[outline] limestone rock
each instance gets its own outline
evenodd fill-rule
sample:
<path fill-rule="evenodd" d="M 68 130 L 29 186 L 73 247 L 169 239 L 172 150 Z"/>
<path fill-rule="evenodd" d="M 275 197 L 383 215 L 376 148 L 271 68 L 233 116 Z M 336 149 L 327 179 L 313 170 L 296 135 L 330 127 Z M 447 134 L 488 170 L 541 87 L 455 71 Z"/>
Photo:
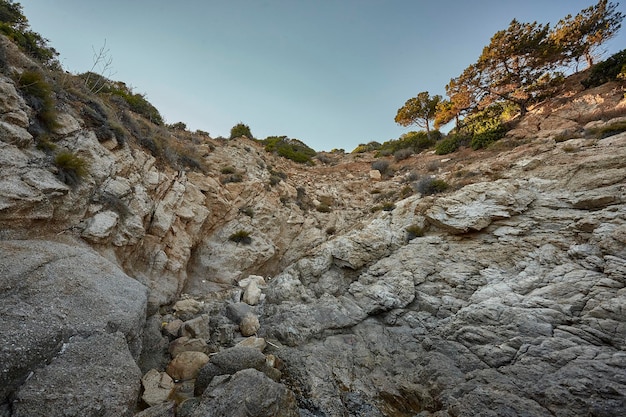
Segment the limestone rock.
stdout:
<path fill-rule="evenodd" d="M 192 339 L 183 336 L 179 338 L 172 341 L 169 345 L 168 349 L 170 354 L 172 358 L 174 358 L 183 352 L 190 351 L 194 351 L 199 352 L 208 353 L 208 347 L 206 341 L 202 339 Z"/>
<path fill-rule="evenodd" d="M 180 332 L 181 336 L 185 336 L 191 338 L 197 338 L 206 340 L 210 340 L 210 316 L 207 314 L 203 314 L 203 315 L 187 321 L 182 324 Z"/>
<path fill-rule="evenodd" d="M 150 406 L 152 406 L 166 402 L 174 386 L 174 382 L 168 374 L 164 372 L 160 372 L 155 369 L 152 369 L 141 378 L 144 391 L 142 395 L 142 400 Z"/>
<path fill-rule="evenodd" d="M 507 219 L 516 214 L 523 212 L 534 199 L 533 193 L 528 190 L 529 185 L 524 183 L 514 183 L 502 180 L 491 183 L 480 183 L 468 185 L 451 196 L 437 199 L 431 208 L 426 211 L 425 215 L 428 221 L 455 234 L 460 234 L 472 231 L 479 231 L 490 225 L 494 220 Z"/>
<path fill-rule="evenodd" d="M 7 143 L 13 144 L 20 148 L 25 148 L 29 146 L 33 145 L 34 141 L 32 135 L 25 129 L 16 125 L 2 121 L 0 121 L 0 135 L 3 141 Z"/>
<path fill-rule="evenodd" d="M 251 336 L 256 335 L 260 327 L 258 316 L 250 313 L 243 317 L 243 318 L 239 324 L 240 331 L 243 336 Z"/>
<path fill-rule="evenodd" d="M 167 373 L 175 380 L 188 380 L 196 378 L 200 370 L 205 364 L 209 362 L 209 358 L 205 353 L 192 351 L 186 351 L 177 355 L 168 365 L 166 369 Z"/>
<path fill-rule="evenodd" d="M 266 363 L 266 357 L 258 349 L 247 347 L 233 347 L 217 353 L 211 357 L 210 363 L 203 367 L 200 371 L 196 382 L 195 391 L 197 395 L 201 395 L 215 376 L 227 374 L 231 375 L 241 370 L 251 368 L 261 371 L 267 368 Z"/>
<path fill-rule="evenodd" d="M 100 242 L 110 236 L 113 230 L 117 225 L 119 219 L 119 215 L 112 211 L 103 211 L 105 212 L 100 212 L 91 218 L 87 220 L 87 224 L 81 235 L 86 239 L 95 243 Z"/>

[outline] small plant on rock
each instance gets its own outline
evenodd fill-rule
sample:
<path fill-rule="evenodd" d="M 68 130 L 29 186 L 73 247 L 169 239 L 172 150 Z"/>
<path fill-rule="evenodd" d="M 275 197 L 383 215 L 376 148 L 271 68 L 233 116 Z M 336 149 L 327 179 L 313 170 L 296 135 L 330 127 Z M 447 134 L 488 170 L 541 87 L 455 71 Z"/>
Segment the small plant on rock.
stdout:
<path fill-rule="evenodd" d="M 87 162 L 82 158 L 70 152 L 65 151 L 57 154 L 54 159 L 54 163 L 58 169 L 58 177 L 65 183 L 73 187 L 79 184 L 82 178 L 86 176 L 87 172 Z"/>
<path fill-rule="evenodd" d="M 423 195 L 430 195 L 442 192 L 446 190 L 449 186 L 444 180 L 438 179 L 431 177 L 424 177 L 416 184 L 416 188 L 419 193 Z"/>
<path fill-rule="evenodd" d="M 243 230 L 238 230 L 238 231 L 234 233 L 229 236 L 229 240 L 238 244 L 240 243 L 246 245 L 247 245 L 251 244 L 252 240 L 250 236 L 250 232 Z"/>
<path fill-rule="evenodd" d="M 407 233 L 407 241 L 410 241 L 418 237 L 422 237 L 424 235 L 424 231 L 423 228 L 418 225 L 414 224 L 409 226 L 405 229 Z"/>

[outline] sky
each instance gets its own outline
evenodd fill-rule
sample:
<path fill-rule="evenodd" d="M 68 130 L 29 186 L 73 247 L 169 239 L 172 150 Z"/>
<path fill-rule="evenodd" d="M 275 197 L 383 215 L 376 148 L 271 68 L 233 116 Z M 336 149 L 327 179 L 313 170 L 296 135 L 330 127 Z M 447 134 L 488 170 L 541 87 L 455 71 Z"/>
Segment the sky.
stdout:
<path fill-rule="evenodd" d="M 390 140 L 418 127 L 402 127 L 393 122 L 397 111 L 410 98 L 422 91 L 445 96 L 445 85 L 476 60 L 495 32 L 507 28 L 513 17 L 523 22 L 555 23 L 562 18 L 595 4 L 592 0 L 306 0 L 19 0 L 33 30 L 41 34 L 60 54 L 59 59 L 65 70 L 78 74 L 91 70 L 94 64 L 94 52 L 104 47 L 112 63 L 103 75 L 131 86 L 135 93 L 142 93 L 160 112 L 167 123 L 185 122 L 189 130 L 208 131 L 212 137 L 229 136 L 231 128 L 238 123 L 245 123 L 257 139 L 280 134 L 299 139 L 316 150 L 344 149 L 349 152 L 361 143 Z M 605 46 L 605 57 L 626 47 L 625 28 Z M 620 3 L 618 10 L 626 15 L 626 7 Z"/>

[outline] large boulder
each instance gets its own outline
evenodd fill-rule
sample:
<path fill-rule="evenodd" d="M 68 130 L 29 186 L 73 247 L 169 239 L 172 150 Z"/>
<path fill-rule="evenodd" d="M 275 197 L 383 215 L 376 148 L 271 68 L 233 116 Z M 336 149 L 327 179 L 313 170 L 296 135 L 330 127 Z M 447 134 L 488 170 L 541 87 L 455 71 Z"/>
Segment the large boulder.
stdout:
<path fill-rule="evenodd" d="M 13 417 L 46 417 L 50 416 L 101 417 L 132 416 L 140 389 L 139 379 L 141 374 L 128 348 L 124 335 L 120 332 L 113 333 L 95 333 L 87 337 L 75 336 L 63 345 L 61 351 L 47 366 L 35 370 L 32 376 L 19 389 L 16 400 L 13 404 Z"/>
<path fill-rule="evenodd" d="M 92 340 L 102 341 L 105 337 L 90 339 L 90 335 L 102 332 L 122 334 L 130 358 L 137 359 L 141 351 L 142 333 L 146 317 L 147 290 L 143 285 L 127 276 L 115 265 L 89 249 L 48 241 L 0 241 L 0 326 L 3 330 L 3 341 L 0 351 L 0 403 L 5 401 L 33 370 L 48 363 L 68 346 L 72 346 L 70 339 L 76 335 L 87 338 L 79 345 L 97 346 Z M 120 341 L 115 338 L 115 343 L 103 343 L 99 351 L 94 351 L 94 361 L 101 355 L 115 358 L 115 351 L 120 349 Z M 82 383 L 91 384 L 88 373 L 78 378 Z"/>
<path fill-rule="evenodd" d="M 275 382 L 261 372 L 254 369 L 245 369 L 233 375 L 216 378 L 206 390 L 202 396 L 201 400 L 191 417 L 219 416 L 227 417 L 295 417 L 299 416 L 295 395 L 286 386 Z"/>

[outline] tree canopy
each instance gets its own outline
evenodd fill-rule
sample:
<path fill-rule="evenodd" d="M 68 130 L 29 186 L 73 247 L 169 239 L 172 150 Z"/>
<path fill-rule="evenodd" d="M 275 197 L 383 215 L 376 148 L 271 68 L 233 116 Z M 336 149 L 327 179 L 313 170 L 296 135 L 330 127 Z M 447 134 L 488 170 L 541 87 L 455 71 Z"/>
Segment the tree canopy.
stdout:
<path fill-rule="evenodd" d="M 395 122 L 403 126 L 408 126 L 413 124 L 426 129 L 428 134 L 430 131 L 430 121 L 434 120 L 436 115 L 437 107 L 442 98 L 439 94 L 431 97 L 427 91 L 419 93 L 417 96 L 406 101 L 405 105 L 399 109 L 395 118 Z"/>
<path fill-rule="evenodd" d="M 617 11 L 618 4 L 603 0 L 599 0 L 596 5 L 584 9 L 575 16 L 569 15 L 559 21 L 553 29 L 547 24 L 534 22 L 526 23 L 513 19 L 507 28 L 496 32 L 475 63 L 468 66 L 459 76 L 452 79 L 446 87 L 447 99 L 443 100 L 438 96 L 430 97 L 426 91 L 409 100 L 398 111 L 395 121 L 404 126 L 416 124 L 429 130 L 429 122 L 434 120 L 437 128 L 455 119 L 458 131 L 461 118 L 485 109 L 495 103 L 508 103 L 514 105 L 523 116 L 530 105 L 550 96 L 561 82 L 568 67 L 584 58 L 588 65 L 592 65 L 597 57 L 599 47 L 614 36 L 620 28 L 624 15 Z"/>

